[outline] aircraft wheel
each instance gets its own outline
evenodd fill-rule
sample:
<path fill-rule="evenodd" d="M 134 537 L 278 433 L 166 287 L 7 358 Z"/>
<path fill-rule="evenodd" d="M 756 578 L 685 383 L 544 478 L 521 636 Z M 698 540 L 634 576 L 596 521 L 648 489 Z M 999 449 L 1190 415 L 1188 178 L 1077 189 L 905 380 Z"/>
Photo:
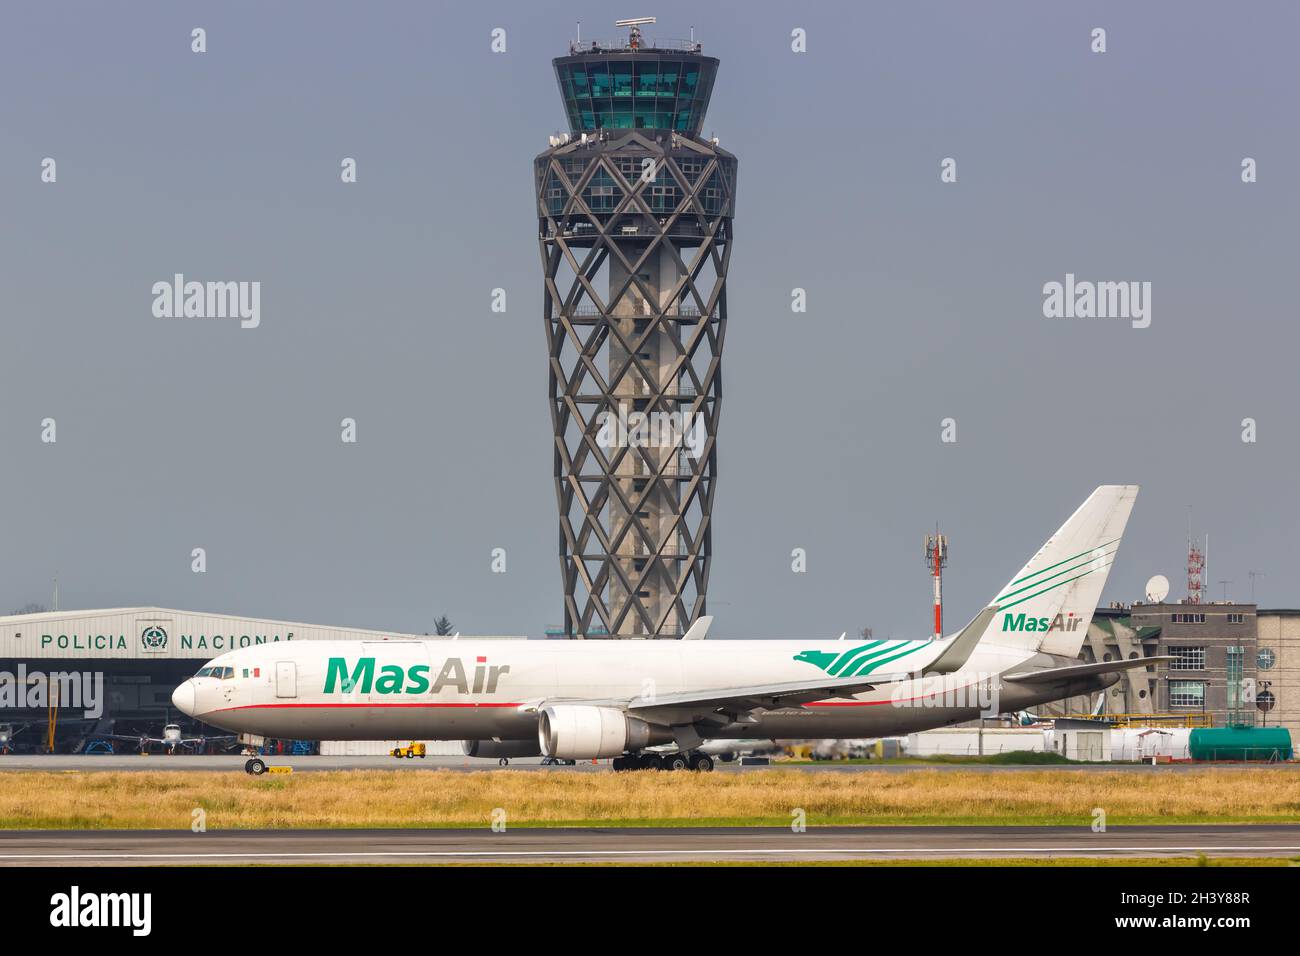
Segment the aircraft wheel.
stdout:
<path fill-rule="evenodd" d="M 251 774 L 252 772 L 251 766 L 253 762 L 251 758 L 245 761 L 244 768 L 244 772 Z"/>
<path fill-rule="evenodd" d="M 252 758 L 246 766 L 247 772 L 253 776 L 257 776 L 265 774 L 267 770 L 267 766 L 264 761 L 259 758 Z"/>
<path fill-rule="evenodd" d="M 663 769 L 663 762 L 657 754 L 645 753 L 638 756 L 638 768 L 644 770 L 658 770 Z"/>
<path fill-rule="evenodd" d="M 627 758 L 620 756 L 612 759 L 611 764 L 612 770 L 616 772 L 624 772 L 627 768 Z"/>
<path fill-rule="evenodd" d="M 662 759 L 662 765 L 663 769 L 673 771 L 684 770 L 690 768 L 690 760 L 686 754 L 680 753 L 675 753 L 667 756 Z"/>
<path fill-rule="evenodd" d="M 714 768 L 714 762 L 707 754 L 697 754 L 692 757 L 689 768 L 695 771 L 704 773 L 711 772 Z"/>

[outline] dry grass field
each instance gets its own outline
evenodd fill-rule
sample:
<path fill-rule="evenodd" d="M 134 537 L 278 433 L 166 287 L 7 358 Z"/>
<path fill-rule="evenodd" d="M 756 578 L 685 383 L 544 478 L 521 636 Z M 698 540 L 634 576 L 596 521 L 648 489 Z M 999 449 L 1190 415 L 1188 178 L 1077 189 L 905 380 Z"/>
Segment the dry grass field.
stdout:
<path fill-rule="evenodd" d="M 808 824 L 1090 824 L 1094 808 L 1105 809 L 1108 824 L 1222 822 L 1300 822 L 1300 771 L 1213 767 L 1202 771 L 1171 773 L 964 770 L 834 774 L 779 770 L 742 774 L 637 773 L 627 774 L 357 770 L 301 773 L 254 778 L 235 772 L 19 772 L 0 774 L 0 829 L 189 829 L 195 808 L 204 809 L 207 829 L 487 826 L 496 807 L 505 810 L 509 826 L 789 824 L 796 807 L 806 812 Z"/>

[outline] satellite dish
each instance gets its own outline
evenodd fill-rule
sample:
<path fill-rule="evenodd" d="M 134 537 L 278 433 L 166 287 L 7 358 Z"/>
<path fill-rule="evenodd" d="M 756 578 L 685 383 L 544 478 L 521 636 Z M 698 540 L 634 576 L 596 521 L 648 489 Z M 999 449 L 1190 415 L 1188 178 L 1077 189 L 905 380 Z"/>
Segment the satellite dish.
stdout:
<path fill-rule="evenodd" d="M 1170 587 L 1170 581 L 1163 575 L 1156 574 L 1146 583 L 1145 590 L 1146 597 L 1149 603 L 1162 603 L 1169 593 Z"/>

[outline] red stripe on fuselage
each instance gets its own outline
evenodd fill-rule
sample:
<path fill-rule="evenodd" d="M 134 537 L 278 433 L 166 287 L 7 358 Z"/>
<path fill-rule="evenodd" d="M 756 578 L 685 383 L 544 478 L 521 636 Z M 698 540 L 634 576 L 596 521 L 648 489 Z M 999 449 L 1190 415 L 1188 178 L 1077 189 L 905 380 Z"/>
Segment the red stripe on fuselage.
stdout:
<path fill-rule="evenodd" d="M 311 703 L 272 703 L 245 705 L 215 710 L 207 713 L 217 713 L 248 709 L 328 708 L 491 708 L 518 707 L 523 705 L 517 702 L 434 702 L 374 703 L 333 702 Z"/>

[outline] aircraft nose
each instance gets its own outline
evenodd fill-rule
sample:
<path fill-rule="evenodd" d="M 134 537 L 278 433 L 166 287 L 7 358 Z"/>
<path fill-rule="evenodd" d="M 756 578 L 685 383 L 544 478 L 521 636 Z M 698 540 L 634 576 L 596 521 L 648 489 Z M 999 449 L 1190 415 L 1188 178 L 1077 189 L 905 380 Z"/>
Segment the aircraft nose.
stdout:
<path fill-rule="evenodd" d="M 174 690 L 171 700 L 174 706 L 188 716 L 193 716 L 195 709 L 195 690 L 192 680 L 187 680 Z"/>

